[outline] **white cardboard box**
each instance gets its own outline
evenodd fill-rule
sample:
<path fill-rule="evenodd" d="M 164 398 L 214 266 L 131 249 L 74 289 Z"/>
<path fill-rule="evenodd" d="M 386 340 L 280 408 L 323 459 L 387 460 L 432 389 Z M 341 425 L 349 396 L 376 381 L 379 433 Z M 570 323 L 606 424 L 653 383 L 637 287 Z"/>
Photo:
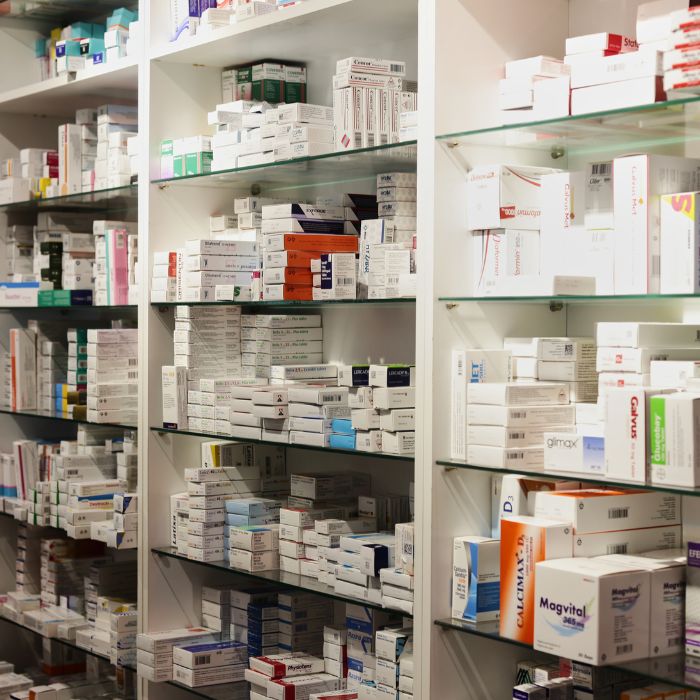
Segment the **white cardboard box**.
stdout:
<path fill-rule="evenodd" d="M 616 228 L 615 247 L 615 294 L 635 294 L 660 293 L 660 195 L 695 190 L 700 182 L 700 160 L 668 156 L 642 154 L 615 158 L 613 168 L 615 224 Z"/>
<path fill-rule="evenodd" d="M 605 474 L 604 451 L 605 442 L 603 437 L 583 435 L 571 432 L 545 432 L 544 437 L 544 469 L 548 470 L 597 475 Z"/>
<path fill-rule="evenodd" d="M 619 662 L 648 657 L 649 651 L 650 578 L 647 570 L 633 570 L 623 566 L 615 567 L 594 559 L 561 559 L 537 563 L 535 582 L 535 598 L 537 605 L 534 623 L 534 646 L 536 650 L 596 665 Z"/>
<path fill-rule="evenodd" d="M 542 204 L 541 193 L 541 176 L 555 171 L 553 169 L 528 166 L 491 165 L 476 167 L 469 172 L 467 182 L 467 225 L 470 230 L 509 228 L 532 230 L 539 230 Z"/>
<path fill-rule="evenodd" d="M 659 549 L 672 549 L 680 547 L 682 543 L 680 525 L 674 526 L 632 529 L 593 533 L 575 534 L 573 542 L 573 556 L 578 557 L 589 557 L 610 554 L 632 554 Z"/>

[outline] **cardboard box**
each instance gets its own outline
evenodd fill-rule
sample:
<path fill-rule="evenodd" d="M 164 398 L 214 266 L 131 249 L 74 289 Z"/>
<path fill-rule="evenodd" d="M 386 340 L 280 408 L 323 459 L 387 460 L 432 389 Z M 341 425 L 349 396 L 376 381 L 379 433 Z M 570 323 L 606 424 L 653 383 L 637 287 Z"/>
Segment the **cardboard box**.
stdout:
<path fill-rule="evenodd" d="M 650 580 L 648 571 L 594 559 L 563 559 L 559 561 L 540 562 L 536 567 L 535 594 L 537 602 L 534 631 L 534 646 L 536 650 L 598 665 L 605 663 L 616 663 L 647 657 L 649 653 Z"/>
<path fill-rule="evenodd" d="M 529 382 L 517 383 L 495 383 L 478 383 L 470 385 L 468 398 L 470 403 L 504 406 L 524 406 L 565 405 L 569 403 L 569 394 L 567 385 L 560 383 Z"/>
<path fill-rule="evenodd" d="M 575 491 L 543 492 L 535 494 L 535 503 L 534 512 L 537 517 L 549 518 L 572 524 L 576 533 L 580 533 L 674 525 L 680 524 L 680 497 L 672 494 L 654 492 L 583 489 Z"/>
<path fill-rule="evenodd" d="M 501 278 L 505 277 L 507 268 L 506 253 L 507 242 L 503 229 L 496 228 L 479 231 L 473 231 L 472 236 L 472 262 L 473 288 L 475 296 L 489 296 L 499 294 L 499 285 Z"/>
<path fill-rule="evenodd" d="M 662 78 L 653 76 L 575 89 L 571 92 L 571 115 L 587 114 L 607 110 L 614 110 L 649 104 L 666 99 Z"/>
<path fill-rule="evenodd" d="M 552 428 L 558 425 L 572 425 L 576 423 L 575 404 L 546 406 L 505 406 L 489 405 L 471 402 L 467 404 L 466 421 L 468 426 L 479 425 L 486 425 L 501 426 L 509 428 L 523 428 L 539 429 Z"/>
<path fill-rule="evenodd" d="M 521 469 L 530 470 L 543 470 L 544 451 L 542 447 L 503 448 L 499 447 L 475 445 L 467 445 L 467 462 L 475 466 L 513 470 Z"/>
<path fill-rule="evenodd" d="M 649 470 L 649 441 L 647 431 L 649 424 L 649 410 L 650 398 L 660 392 L 644 386 L 616 388 L 612 389 L 606 394 L 605 409 L 605 471 L 610 478 L 646 484 Z"/>
<path fill-rule="evenodd" d="M 700 336 L 700 325 L 687 323 L 618 322 L 598 322 L 597 327 L 597 346 L 629 348 L 667 348 L 686 349 L 698 348 L 698 340 Z"/>
<path fill-rule="evenodd" d="M 583 435 L 578 433 L 568 432 L 545 432 L 544 437 L 544 469 L 553 471 L 597 475 L 603 475 L 605 471 L 605 441 L 603 437 Z"/>
<path fill-rule="evenodd" d="M 700 290 L 700 208 L 698 204 L 698 192 L 686 193 L 661 196 L 660 211 L 660 291 L 663 294 L 697 294 Z"/>
<path fill-rule="evenodd" d="M 700 160 L 666 156 L 644 155 L 615 158 L 613 167 L 616 238 L 615 249 L 615 294 L 635 294 L 660 293 L 660 209 L 661 195 L 682 191 L 693 191 L 700 183 Z"/>
<path fill-rule="evenodd" d="M 650 457 L 651 481 L 655 483 L 692 487 L 700 485 L 700 397 L 694 394 L 673 393 L 652 396 L 649 403 Z"/>
<path fill-rule="evenodd" d="M 533 643 L 533 631 L 537 622 L 537 602 L 540 598 L 535 595 L 536 577 L 535 567 L 538 562 L 565 557 L 570 557 L 572 552 L 572 524 L 528 516 L 511 516 L 503 519 L 501 523 L 501 546 L 500 635 L 528 644 Z"/>
<path fill-rule="evenodd" d="M 467 180 L 467 225 L 470 230 L 497 229 L 509 228 L 514 229 L 539 230 L 541 225 L 541 177 L 556 170 L 529 166 L 492 165 L 476 167 L 469 172 Z"/>
<path fill-rule="evenodd" d="M 577 557 L 590 557 L 611 554 L 634 554 L 657 549 L 671 549 L 681 547 L 681 526 L 662 527 L 646 528 L 582 534 L 576 534 L 574 538 L 573 555 Z"/>
<path fill-rule="evenodd" d="M 452 617 L 476 622 L 499 619 L 500 611 L 499 605 L 500 591 L 500 540 L 477 536 L 454 537 L 453 546 L 452 606 Z"/>

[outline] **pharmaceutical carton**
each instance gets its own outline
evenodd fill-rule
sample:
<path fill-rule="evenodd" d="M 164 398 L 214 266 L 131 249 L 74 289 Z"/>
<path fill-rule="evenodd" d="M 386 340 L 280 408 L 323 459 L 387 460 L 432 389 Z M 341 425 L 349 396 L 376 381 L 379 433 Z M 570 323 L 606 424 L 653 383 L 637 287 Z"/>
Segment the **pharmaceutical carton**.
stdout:
<path fill-rule="evenodd" d="M 503 229 L 497 228 L 472 232 L 472 275 L 474 292 L 475 296 L 488 296 L 498 294 L 500 281 L 506 274 L 506 237 Z"/>
<path fill-rule="evenodd" d="M 506 79 L 513 78 L 524 78 L 534 76 L 556 77 L 569 74 L 569 67 L 560 59 L 544 56 L 536 56 L 534 57 L 506 62 L 505 67 L 505 75 Z"/>
<path fill-rule="evenodd" d="M 545 432 L 544 437 L 544 469 L 549 470 L 578 473 L 582 474 L 601 475 L 605 473 L 605 441 L 603 437 L 568 432 Z"/>
<path fill-rule="evenodd" d="M 470 403 L 505 406 L 565 405 L 569 403 L 569 392 L 566 384 L 558 383 L 530 382 L 516 383 L 478 383 L 470 385 L 468 397 Z"/>
<path fill-rule="evenodd" d="M 700 543 L 693 541 L 689 541 L 687 547 L 687 556 L 685 610 L 685 653 L 696 657 L 700 655 Z"/>
<path fill-rule="evenodd" d="M 541 490 L 564 490 L 578 487 L 578 482 L 566 481 L 538 480 L 515 474 L 507 474 L 503 476 L 493 476 L 492 481 L 492 514 L 491 525 L 492 537 L 500 538 L 501 519 L 508 516 L 531 515 L 531 511 L 529 503 L 532 499 L 531 494 Z"/>
<path fill-rule="evenodd" d="M 543 470 L 544 451 L 542 447 L 505 448 L 470 444 L 467 448 L 467 462 L 476 466 L 513 470 L 521 469 L 528 470 Z"/>
<path fill-rule="evenodd" d="M 646 77 L 574 89 L 571 95 L 571 114 L 575 115 L 591 113 L 607 109 L 622 109 L 651 103 L 665 99 L 662 77 Z"/>
<path fill-rule="evenodd" d="M 626 372 L 650 375 L 652 361 L 664 362 L 673 361 L 700 361 L 700 348 L 649 348 L 597 347 L 596 370 L 600 372 Z"/>
<path fill-rule="evenodd" d="M 700 484 L 700 398 L 697 394 L 674 393 L 663 395 L 655 395 L 650 398 L 649 413 L 651 479 L 652 483 L 658 483 L 694 487 Z"/>
<path fill-rule="evenodd" d="M 482 425 L 502 426 L 509 428 L 521 428 L 544 429 L 560 425 L 574 425 L 577 421 L 574 404 L 547 406 L 504 406 L 490 405 L 468 402 L 466 409 L 467 426 Z"/>
<path fill-rule="evenodd" d="M 537 564 L 535 587 L 536 611 L 534 629 L 534 646 L 536 650 L 598 665 L 625 661 L 647 657 L 649 653 L 650 579 L 648 570 L 632 568 L 594 559 L 562 559 L 558 561 L 544 561 Z"/>
<path fill-rule="evenodd" d="M 576 533 L 580 533 L 674 525 L 680 524 L 680 499 L 677 495 L 653 492 L 583 489 L 575 491 L 541 492 L 535 494 L 535 503 L 534 512 L 537 517 L 550 518 L 572 524 Z"/>
<path fill-rule="evenodd" d="M 647 430 L 649 425 L 649 406 L 651 397 L 660 392 L 647 386 L 614 388 L 607 392 L 605 404 L 605 471 L 611 478 L 646 484 L 649 468 L 649 442 Z"/>
<path fill-rule="evenodd" d="M 469 172 L 467 182 L 467 226 L 471 230 L 507 228 L 531 230 L 539 230 L 541 223 L 541 176 L 556 171 L 552 169 L 527 166 L 492 165 L 494 166 L 478 166 Z"/>
<path fill-rule="evenodd" d="M 615 294 L 658 293 L 660 289 L 660 217 L 661 195 L 682 191 L 691 191 L 699 185 L 700 160 L 651 155 L 639 155 L 616 158 L 613 167 L 616 238 L 615 255 Z"/>
<path fill-rule="evenodd" d="M 586 557 L 610 554 L 634 554 L 642 552 L 650 548 L 678 548 L 681 544 L 681 530 L 680 526 L 645 528 L 594 533 L 576 534 L 574 538 L 573 556 L 578 557 Z"/>
<path fill-rule="evenodd" d="M 571 88 L 578 88 L 633 79 L 657 76 L 663 76 L 662 52 L 650 49 L 598 58 L 591 58 L 587 61 L 576 62 L 571 67 Z"/>
<path fill-rule="evenodd" d="M 500 575 L 500 540 L 476 536 L 454 537 L 453 547 L 452 616 L 458 619 L 464 619 L 476 622 L 499 619 Z"/>
<path fill-rule="evenodd" d="M 606 322 L 598 322 L 597 327 L 597 346 L 629 348 L 659 348 L 661 353 L 665 348 L 683 349 L 700 348 L 700 325 L 685 323 Z"/>
<path fill-rule="evenodd" d="M 501 521 L 501 540 L 500 563 L 501 578 L 500 599 L 500 635 L 532 645 L 534 627 L 536 623 L 537 598 L 535 594 L 536 577 L 535 564 L 546 560 L 570 557 L 572 552 L 572 524 L 528 516 L 508 516 Z"/>
<path fill-rule="evenodd" d="M 662 389 L 668 388 L 672 389 L 687 387 L 688 380 L 692 380 L 700 378 L 700 361 L 652 361 L 650 364 L 650 385 Z"/>
<path fill-rule="evenodd" d="M 698 192 L 681 193 L 661 196 L 660 212 L 660 293 L 665 294 L 699 293 L 700 289 L 700 207 L 698 207 Z"/>
<path fill-rule="evenodd" d="M 483 382 L 506 382 L 510 377 L 509 363 L 511 354 L 509 350 L 452 350 L 452 376 L 451 397 L 452 401 L 451 418 L 451 457 L 457 459 L 466 459 L 466 437 L 467 415 L 469 408 L 468 389 L 471 384 Z"/>
<path fill-rule="evenodd" d="M 468 443 L 476 445 L 506 448 L 529 447 L 540 447 L 545 443 L 545 430 L 554 430 L 555 426 L 548 426 L 544 428 L 520 428 L 514 429 L 501 426 L 469 426 L 467 432 Z M 561 426 L 561 432 L 572 432 L 574 428 L 573 424 L 566 426 Z"/>

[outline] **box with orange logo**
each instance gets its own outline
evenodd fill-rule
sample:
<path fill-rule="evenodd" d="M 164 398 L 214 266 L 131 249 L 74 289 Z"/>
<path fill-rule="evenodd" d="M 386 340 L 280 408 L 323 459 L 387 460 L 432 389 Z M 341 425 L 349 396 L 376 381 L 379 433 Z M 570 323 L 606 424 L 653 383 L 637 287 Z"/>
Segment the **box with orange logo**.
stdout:
<path fill-rule="evenodd" d="M 539 562 L 552 559 L 567 558 L 572 556 L 573 537 L 571 524 L 542 518 L 527 516 L 511 516 L 501 520 L 500 579 L 500 635 L 532 645 L 535 614 L 535 565 Z"/>
<path fill-rule="evenodd" d="M 662 294 L 686 293 L 695 294 L 700 292 L 700 210 L 697 192 L 662 195 L 660 206 L 660 290 Z"/>

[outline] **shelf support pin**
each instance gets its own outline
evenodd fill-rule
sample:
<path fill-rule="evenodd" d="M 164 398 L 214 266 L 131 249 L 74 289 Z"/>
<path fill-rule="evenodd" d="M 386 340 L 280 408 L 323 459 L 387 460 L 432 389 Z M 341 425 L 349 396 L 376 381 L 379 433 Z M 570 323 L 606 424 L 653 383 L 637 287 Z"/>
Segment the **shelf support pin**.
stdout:
<path fill-rule="evenodd" d="M 566 151 L 564 147 L 560 146 L 556 146 L 551 149 L 550 153 L 550 157 L 555 160 L 563 157 L 566 155 Z"/>
<path fill-rule="evenodd" d="M 550 301 L 549 304 L 549 308 L 551 312 L 557 312 L 562 310 L 564 306 L 562 302 L 554 301 Z"/>
<path fill-rule="evenodd" d="M 459 306 L 459 304 L 455 302 L 448 302 L 450 303 L 446 303 L 445 306 L 447 310 L 452 310 L 457 307 Z"/>
<path fill-rule="evenodd" d="M 461 145 L 460 144 L 458 141 L 448 142 L 448 148 L 453 149 L 457 148 Z"/>

